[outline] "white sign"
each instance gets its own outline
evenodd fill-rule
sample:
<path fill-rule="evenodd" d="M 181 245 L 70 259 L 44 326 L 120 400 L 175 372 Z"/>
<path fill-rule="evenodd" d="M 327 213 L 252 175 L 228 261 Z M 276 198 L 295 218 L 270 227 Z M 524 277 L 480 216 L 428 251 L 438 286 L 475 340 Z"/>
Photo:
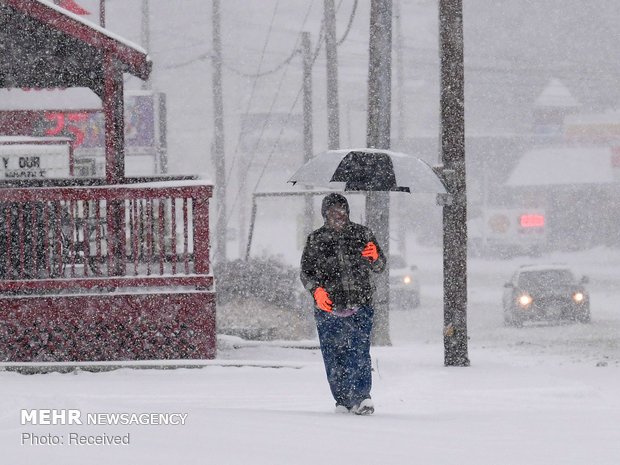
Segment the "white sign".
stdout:
<path fill-rule="evenodd" d="M 70 144 L 0 144 L 0 179 L 31 179 L 54 178 L 65 178 L 70 176 Z"/>

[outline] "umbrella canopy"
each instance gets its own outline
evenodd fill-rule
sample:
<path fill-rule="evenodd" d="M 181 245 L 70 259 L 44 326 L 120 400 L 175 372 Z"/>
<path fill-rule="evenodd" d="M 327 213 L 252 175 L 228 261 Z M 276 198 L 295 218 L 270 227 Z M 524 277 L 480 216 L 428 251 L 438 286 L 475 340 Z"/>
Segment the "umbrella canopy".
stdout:
<path fill-rule="evenodd" d="M 363 148 L 361 149 L 346 149 L 332 150 L 319 154 L 300 168 L 288 181 L 294 184 L 299 183 L 320 187 L 330 187 L 343 189 L 347 191 L 394 191 L 424 193 L 446 193 L 445 188 L 439 178 L 428 164 L 419 158 L 402 153 L 379 149 Z"/>

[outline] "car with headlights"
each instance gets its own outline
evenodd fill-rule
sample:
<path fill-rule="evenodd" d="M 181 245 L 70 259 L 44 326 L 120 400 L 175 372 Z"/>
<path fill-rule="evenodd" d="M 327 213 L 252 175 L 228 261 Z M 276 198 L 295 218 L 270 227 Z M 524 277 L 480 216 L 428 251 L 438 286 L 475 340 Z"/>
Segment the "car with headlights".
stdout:
<path fill-rule="evenodd" d="M 389 264 L 390 300 L 393 307 L 399 309 L 416 308 L 420 303 L 420 285 L 418 273 L 418 269 L 416 265 L 408 265 L 404 258 L 400 255 L 391 255 L 389 259 Z"/>
<path fill-rule="evenodd" d="M 559 321 L 563 320 L 589 323 L 591 318 L 589 294 L 585 286 L 589 281 L 587 276 L 583 276 L 578 280 L 573 270 L 565 265 L 523 265 L 513 275 L 510 281 L 504 284 L 503 302 L 504 320 L 505 325 L 521 327 L 525 321 Z"/>

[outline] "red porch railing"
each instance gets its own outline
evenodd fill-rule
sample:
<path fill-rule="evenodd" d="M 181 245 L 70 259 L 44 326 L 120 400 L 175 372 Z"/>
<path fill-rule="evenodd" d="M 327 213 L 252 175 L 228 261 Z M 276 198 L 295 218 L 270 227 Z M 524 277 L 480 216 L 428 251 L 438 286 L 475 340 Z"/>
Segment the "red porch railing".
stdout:
<path fill-rule="evenodd" d="M 0 337 L 0 357 L 6 360 L 47 358 L 51 359 L 90 360 L 140 358 L 209 358 L 215 355 L 215 313 L 212 277 L 209 273 L 209 201 L 213 187 L 196 183 L 178 182 L 174 184 L 151 185 L 145 184 L 87 187 L 15 188 L 0 189 Z M 89 332 L 100 335 L 103 327 L 107 336 L 106 351 L 88 349 Z M 55 334 L 53 347 L 41 347 L 40 340 L 49 340 L 41 332 Z M 145 345 L 143 339 L 150 339 L 142 324 L 152 329 L 156 337 Z M 101 341 L 93 341 L 93 346 L 101 346 Z M 179 336 L 178 329 L 184 329 L 184 336 Z"/>

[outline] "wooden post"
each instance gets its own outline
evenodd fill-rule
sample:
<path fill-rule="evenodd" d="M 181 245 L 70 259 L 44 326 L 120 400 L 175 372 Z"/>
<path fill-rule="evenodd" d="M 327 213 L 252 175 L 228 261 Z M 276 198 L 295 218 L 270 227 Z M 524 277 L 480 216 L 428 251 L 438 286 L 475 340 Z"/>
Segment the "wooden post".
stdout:
<path fill-rule="evenodd" d="M 392 0 L 371 0 L 368 88 L 367 146 L 373 148 L 390 149 L 391 104 L 391 59 L 392 37 L 391 31 L 392 17 Z M 389 257 L 389 192 L 368 192 L 366 202 L 366 223 L 375 235 L 386 256 Z M 375 309 L 372 341 L 374 345 L 391 345 L 389 322 L 390 303 L 389 288 L 389 268 L 376 277 L 376 288 Z"/>
<path fill-rule="evenodd" d="M 209 199 L 212 193 L 205 188 L 200 191 L 201 196 L 192 197 L 193 227 L 193 240 L 194 262 L 194 273 L 199 274 L 208 274 L 210 269 L 209 265 L 210 261 L 209 256 L 210 247 L 209 230 Z"/>
<path fill-rule="evenodd" d="M 463 29 L 462 0 L 440 0 L 439 5 L 441 79 L 440 86 L 441 126 L 441 150 L 444 173 L 451 200 L 443 209 L 444 240 L 443 247 L 444 282 L 444 362 L 446 366 L 469 366 L 467 334 L 467 212 L 465 157 L 464 81 Z"/>
<path fill-rule="evenodd" d="M 104 81 L 103 108 L 105 120 L 105 150 L 106 182 L 111 185 L 123 183 L 124 177 L 124 108 L 122 71 L 111 54 L 106 52 L 104 56 Z M 123 275 L 125 271 L 125 248 L 124 203 L 120 201 L 109 201 L 107 205 L 107 215 L 108 237 L 107 236 L 109 274 L 115 276 Z"/>
<path fill-rule="evenodd" d="M 328 124 L 328 149 L 340 149 L 339 105 L 338 92 L 337 53 L 336 31 L 335 10 L 334 0 L 324 0 L 325 48 L 326 46 L 327 90 Z"/>
<path fill-rule="evenodd" d="M 117 184 L 121 183 L 124 177 L 124 110 L 123 79 L 122 72 L 111 54 L 106 52 L 104 56 L 104 81 L 103 108 L 105 120 L 105 152 L 106 182 L 109 184 Z"/>

